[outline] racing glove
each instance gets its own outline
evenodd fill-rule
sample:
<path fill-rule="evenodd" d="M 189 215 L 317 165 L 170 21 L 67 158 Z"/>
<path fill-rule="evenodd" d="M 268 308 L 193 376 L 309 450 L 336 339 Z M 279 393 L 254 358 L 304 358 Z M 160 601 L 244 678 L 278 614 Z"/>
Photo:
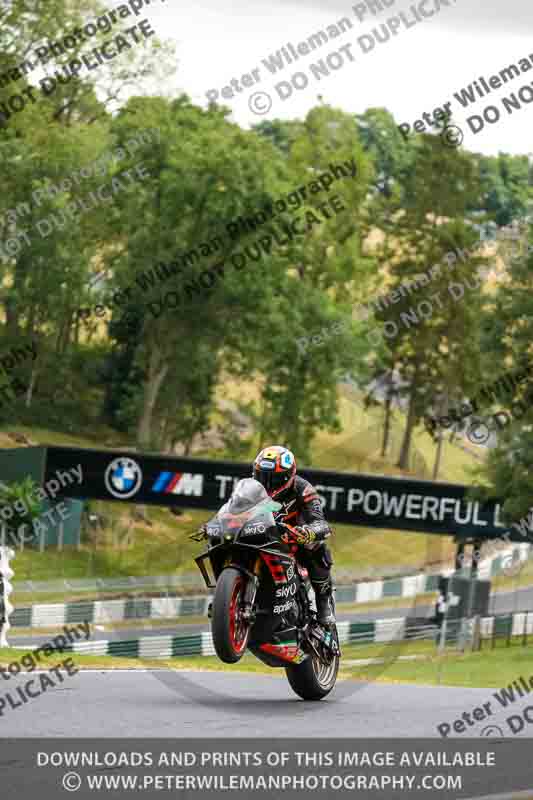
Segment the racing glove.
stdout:
<path fill-rule="evenodd" d="M 314 530 L 307 526 L 299 526 L 293 528 L 285 534 L 285 541 L 288 543 L 294 543 L 300 545 L 312 544 L 316 539 L 316 534 Z"/>

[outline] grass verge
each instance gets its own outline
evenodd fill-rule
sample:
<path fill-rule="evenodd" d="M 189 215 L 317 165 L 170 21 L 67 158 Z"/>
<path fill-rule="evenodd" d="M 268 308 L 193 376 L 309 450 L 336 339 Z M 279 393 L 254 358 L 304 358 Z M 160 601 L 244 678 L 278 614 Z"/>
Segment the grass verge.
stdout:
<path fill-rule="evenodd" d="M 368 682 L 407 683 L 434 686 L 438 685 L 471 688 L 498 688 L 508 684 L 522 675 L 527 679 L 533 672 L 533 644 L 522 647 L 516 641 L 508 648 L 502 641 L 492 650 L 485 644 L 481 652 L 460 654 L 454 650 L 449 650 L 441 657 L 437 655 L 436 648 L 432 642 L 400 642 L 390 647 L 380 644 L 343 646 L 340 678 Z M 280 670 L 267 667 L 248 653 L 237 666 L 224 664 L 215 657 L 194 656 L 164 659 L 139 659 L 105 656 L 85 656 L 77 654 L 65 653 L 47 658 L 41 657 L 40 664 L 42 668 L 49 668 L 71 656 L 79 669 L 163 669 L 265 674 L 283 674 Z M 23 650 L 0 649 L 0 666 L 7 667 L 8 663 L 22 658 Z M 357 665 L 345 663 L 353 659 L 384 658 L 385 663 L 369 665 Z M 422 657 L 412 661 L 396 660 L 400 656 L 416 655 Z"/>

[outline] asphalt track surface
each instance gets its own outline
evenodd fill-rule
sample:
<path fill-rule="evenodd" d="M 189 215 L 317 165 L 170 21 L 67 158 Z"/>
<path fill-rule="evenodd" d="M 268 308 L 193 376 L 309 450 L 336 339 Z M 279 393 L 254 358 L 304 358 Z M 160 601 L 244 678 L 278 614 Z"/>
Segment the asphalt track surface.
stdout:
<path fill-rule="evenodd" d="M 329 698 L 315 703 L 302 701 L 293 693 L 283 673 L 275 676 L 235 673 L 156 670 L 152 671 L 80 671 L 54 688 L 50 688 L 29 702 L 14 709 L 6 706 L 0 720 L 0 737 L 141 737 L 214 738 L 257 737 L 377 737 L 429 737 L 441 739 L 436 725 L 455 719 L 492 698 L 492 690 L 339 681 Z M 2 693 L 8 691 L 21 702 L 15 690 L 31 676 L 19 675 L 1 686 Z M 458 738 L 479 737 L 487 723 L 477 723 Z M 505 723 L 506 710 L 491 719 L 513 738 Z M 533 725 L 528 725 L 521 735 L 533 735 Z M 519 706 L 528 704 L 526 698 L 512 711 L 517 714 Z"/>
<path fill-rule="evenodd" d="M 122 740 L 121 751 L 138 750 L 130 741 L 133 737 L 149 750 L 151 739 L 162 737 L 173 742 L 173 749 L 185 748 L 194 739 L 206 740 L 207 750 L 215 743 L 239 738 L 248 751 L 254 739 L 280 741 L 297 738 L 297 750 L 311 749 L 313 738 L 325 743 L 334 738 L 347 740 L 347 750 L 354 738 L 379 740 L 377 749 L 381 751 L 383 738 L 405 739 L 405 748 L 409 749 L 409 738 L 420 737 L 434 741 L 436 750 L 442 740 L 436 728 L 438 723 L 460 717 L 463 711 L 480 705 L 490 697 L 490 690 L 478 689 L 418 687 L 403 685 L 364 684 L 350 681 L 339 682 L 330 697 L 318 703 L 304 702 L 293 695 L 284 677 L 257 676 L 242 674 L 119 671 L 78 673 L 57 688 L 50 689 L 19 708 L 5 711 L 0 718 L 0 737 L 55 741 L 54 750 L 75 750 L 73 739 L 96 738 L 99 748 L 105 748 L 105 740 L 115 736 Z M 432 792 L 434 798 L 509 798 L 510 785 L 523 793 L 519 797 L 531 797 L 525 791 L 531 784 L 531 768 L 526 758 L 513 765 L 512 782 L 505 769 L 477 771 L 466 792 Z M 0 769 L 9 792 L 5 798 L 41 796 L 59 798 L 67 795 L 57 790 L 59 777 L 66 770 L 38 770 L 25 759 L 9 759 Z M 389 792 L 358 793 L 360 797 L 401 797 Z M 513 747 L 513 740 L 494 740 L 493 749 Z M 10 683 L 11 692 L 28 677 L 17 676 Z M 201 797 L 200 793 L 178 792 L 174 796 Z M 430 797 L 430 792 L 408 793 L 409 797 Z M 27 791 L 9 793 L 10 783 L 13 788 L 23 786 Z M 131 792 L 112 792 L 113 796 L 132 797 Z M 462 739 L 481 734 L 475 729 Z M 248 793 L 241 792 L 241 797 L 256 797 Z M 325 798 L 333 794 L 315 793 Z M 79 796 L 94 796 L 83 791 Z"/>
<path fill-rule="evenodd" d="M 274 675 L 257 675 L 237 672 L 233 672 L 150 670 L 106 670 L 82 671 L 40 694 L 29 702 L 14 709 L 6 705 L 0 718 L 0 737 L 43 738 L 65 737 L 75 739 L 94 737 L 100 740 L 115 737 L 127 740 L 134 736 L 146 740 L 164 736 L 183 743 L 193 739 L 274 739 L 301 737 L 307 739 L 373 739 L 396 738 L 408 740 L 414 737 L 442 741 L 437 726 L 447 722 L 452 730 L 453 722 L 489 701 L 495 706 L 492 689 L 474 689 L 362 682 L 353 680 L 340 680 L 329 697 L 318 703 L 304 702 L 293 693 L 281 669 Z M 473 722 L 456 740 L 491 736 L 496 738 L 493 747 L 512 747 L 514 736 L 505 720 L 509 714 L 519 714 L 533 698 L 528 696 L 513 704 L 513 709 L 495 709 L 495 714 L 482 722 Z M 508 796 L 508 777 L 485 770 L 476 783 L 475 791 L 452 796 L 473 797 Z M 0 685 L 2 695 L 8 692 L 17 700 L 16 687 L 22 687 L 30 678 L 38 682 L 39 674 L 35 673 L 15 676 Z M 513 773 L 512 786 L 523 791 L 532 783 L 525 761 Z M 533 724 L 526 724 L 519 737 L 533 736 Z M 398 615 L 401 611 L 393 609 L 390 616 Z M 450 796 L 434 792 L 434 796 Z M 153 636 L 162 630 L 154 629 Z"/>

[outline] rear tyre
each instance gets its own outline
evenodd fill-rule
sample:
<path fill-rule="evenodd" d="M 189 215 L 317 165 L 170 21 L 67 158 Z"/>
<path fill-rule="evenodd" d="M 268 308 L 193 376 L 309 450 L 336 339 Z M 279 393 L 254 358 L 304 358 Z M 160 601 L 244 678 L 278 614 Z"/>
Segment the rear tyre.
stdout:
<path fill-rule="evenodd" d="M 324 664 L 313 654 L 300 665 L 291 665 L 285 667 L 286 674 L 291 687 L 298 696 L 305 700 L 320 700 L 327 696 L 335 686 L 340 662 L 340 657 L 336 654 L 328 665 Z M 335 637 L 338 635 L 335 628 Z"/>
<path fill-rule="evenodd" d="M 243 602 L 246 580 L 238 570 L 228 567 L 222 571 L 217 581 L 213 602 L 211 624 L 214 647 L 219 658 L 225 663 L 236 663 L 241 659 L 246 649 L 250 631 L 250 624 L 248 620 L 243 619 L 241 606 Z"/>

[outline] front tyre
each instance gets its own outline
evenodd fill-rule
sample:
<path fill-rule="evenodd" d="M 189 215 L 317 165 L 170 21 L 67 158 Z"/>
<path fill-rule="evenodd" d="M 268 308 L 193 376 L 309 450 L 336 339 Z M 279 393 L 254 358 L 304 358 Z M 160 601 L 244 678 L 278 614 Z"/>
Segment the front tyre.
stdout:
<path fill-rule="evenodd" d="M 290 685 L 296 694 L 305 700 L 320 700 L 327 696 L 335 686 L 340 662 L 340 655 L 334 655 L 327 665 L 318 659 L 313 653 L 309 658 L 300 664 L 285 667 L 286 674 Z M 335 628 L 335 638 L 337 633 Z"/>
<path fill-rule="evenodd" d="M 250 622 L 243 618 L 242 608 L 246 584 L 246 580 L 240 572 L 234 568 L 228 567 L 222 571 L 217 581 L 213 602 L 211 624 L 214 647 L 219 658 L 225 663 L 236 663 L 241 659 L 246 649 L 250 631 Z"/>

